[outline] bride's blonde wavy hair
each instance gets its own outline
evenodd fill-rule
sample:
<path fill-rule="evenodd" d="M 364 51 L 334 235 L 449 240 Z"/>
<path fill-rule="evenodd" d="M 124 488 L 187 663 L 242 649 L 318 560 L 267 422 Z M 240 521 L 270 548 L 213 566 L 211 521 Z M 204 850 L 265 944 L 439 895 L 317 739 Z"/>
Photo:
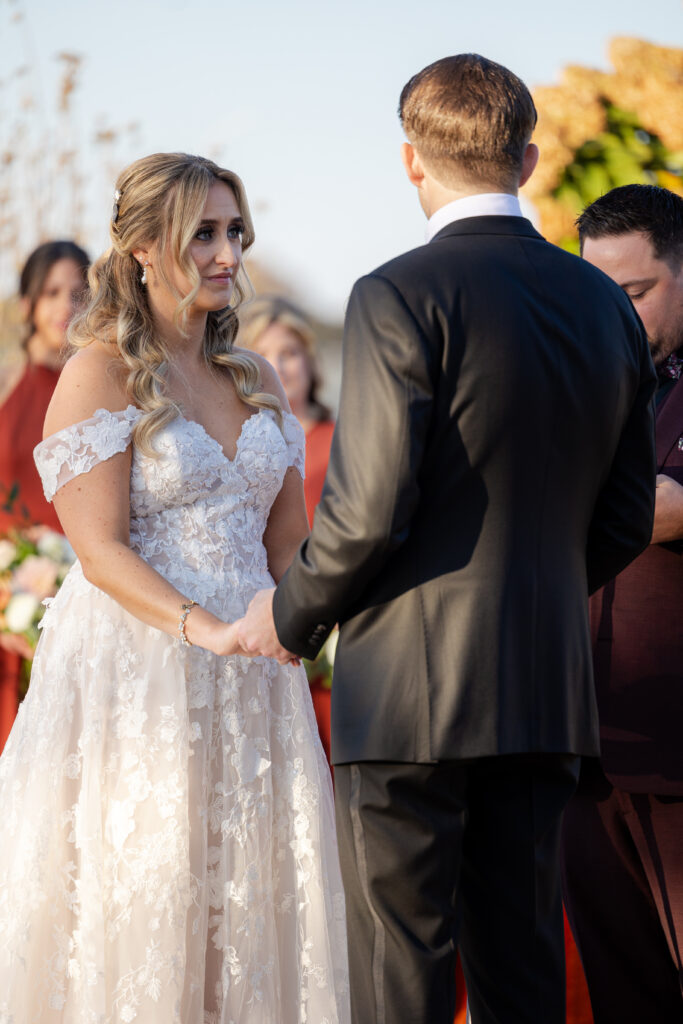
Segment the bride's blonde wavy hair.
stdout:
<path fill-rule="evenodd" d="M 254 243 L 254 231 L 244 188 L 239 176 L 207 159 L 179 153 L 158 153 L 138 160 L 122 171 L 116 183 L 117 200 L 110 227 L 111 247 L 92 266 L 89 272 L 90 300 L 86 309 L 71 325 L 68 338 L 74 347 L 85 347 L 95 339 L 116 345 L 127 371 L 126 386 L 129 397 L 144 413 L 134 428 L 133 441 L 145 454 L 154 455 L 153 436 L 182 410 L 166 393 L 169 353 L 158 333 L 134 250 L 158 243 L 160 257 L 155 263 L 155 272 L 178 301 L 174 319 L 182 331 L 188 311 L 200 289 L 201 279 L 188 248 L 198 229 L 210 187 L 216 181 L 225 182 L 234 194 L 245 228 L 242 241 L 243 253 Z M 272 409 L 281 423 L 281 405 L 275 396 L 259 391 L 261 384 L 258 366 L 250 356 L 232 350 L 238 327 L 237 311 L 251 286 L 241 263 L 230 307 L 208 314 L 203 343 L 204 356 L 209 367 L 228 369 L 239 398 L 251 407 Z M 185 296 L 169 280 L 164 265 L 169 256 L 191 283 L 191 291 Z"/>

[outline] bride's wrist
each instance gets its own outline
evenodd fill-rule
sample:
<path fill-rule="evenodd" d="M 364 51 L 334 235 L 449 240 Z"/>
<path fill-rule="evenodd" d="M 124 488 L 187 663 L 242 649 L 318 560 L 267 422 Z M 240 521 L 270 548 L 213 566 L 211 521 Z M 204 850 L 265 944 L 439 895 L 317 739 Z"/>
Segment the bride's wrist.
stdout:
<path fill-rule="evenodd" d="M 182 603 L 179 613 L 178 635 L 182 643 L 188 646 L 198 646 L 208 650 L 213 650 L 218 633 L 224 623 L 214 615 L 196 603 L 189 600 Z"/>

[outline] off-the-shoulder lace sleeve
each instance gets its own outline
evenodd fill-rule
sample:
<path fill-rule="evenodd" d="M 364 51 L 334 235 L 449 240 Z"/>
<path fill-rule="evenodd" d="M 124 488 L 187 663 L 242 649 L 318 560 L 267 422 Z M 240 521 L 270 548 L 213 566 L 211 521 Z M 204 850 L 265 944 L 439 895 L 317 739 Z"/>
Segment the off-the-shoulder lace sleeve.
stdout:
<path fill-rule="evenodd" d="M 58 490 L 75 477 L 88 472 L 96 465 L 127 449 L 130 442 L 133 429 L 142 411 L 130 404 L 126 410 L 114 412 L 104 409 L 98 409 L 92 418 L 72 425 L 48 437 L 36 446 L 33 454 L 47 500 L 51 501 Z"/>
<path fill-rule="evenodd" d="M 292 413 L 283 412 L 283 433 L 287 446 L 289 460 L 288 465 L 296 468 L 303 480 L 305 476 L 304 466 L 305 464 L 305 433 L 298 420 Z"/>

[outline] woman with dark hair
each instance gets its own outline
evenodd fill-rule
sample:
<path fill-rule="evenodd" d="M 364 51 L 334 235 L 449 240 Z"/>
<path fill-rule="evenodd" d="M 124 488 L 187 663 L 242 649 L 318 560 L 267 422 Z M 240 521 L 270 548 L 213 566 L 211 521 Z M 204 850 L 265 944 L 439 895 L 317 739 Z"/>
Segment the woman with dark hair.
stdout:
<path fill-rule="evenodd" d="M 20 275 L 19 295 L 27 331 L 23 346 L 26 356 L 24 362 L 0 383 L 0 534 L 12 529 L 40 524 L 61 532 L 59 521 L 52 505 L 45 500 L 32 453 L 41 438 L 46 411 L 57 383 L 63 362 L 67 328 L 83 298 L 89 261 L 87 253 L 72 241 L 60 240 L 43 243 L 29 256 Z M 30 658 L 32 651 L 23 637 L 0 633 L 0 750 L 2 750 L 16 713 L 22 656 Z"/>

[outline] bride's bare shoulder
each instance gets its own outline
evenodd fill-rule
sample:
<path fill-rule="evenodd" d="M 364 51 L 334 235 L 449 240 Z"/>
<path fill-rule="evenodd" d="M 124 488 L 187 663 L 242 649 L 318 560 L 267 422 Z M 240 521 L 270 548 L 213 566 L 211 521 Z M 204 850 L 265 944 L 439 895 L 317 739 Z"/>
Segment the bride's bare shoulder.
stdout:
<path fill-rule="evenodd" d="M 94 341 L 70 357 L 63 369 L 46 415 L 43 437 L 46 437 L 73 424 L 91 418 L 96 410 L 104 408 L 113 411 L 124 410 L 130 403 L 125 384 L 126 378 L 125 367 L 117 353 L 109 346 Z"/>

